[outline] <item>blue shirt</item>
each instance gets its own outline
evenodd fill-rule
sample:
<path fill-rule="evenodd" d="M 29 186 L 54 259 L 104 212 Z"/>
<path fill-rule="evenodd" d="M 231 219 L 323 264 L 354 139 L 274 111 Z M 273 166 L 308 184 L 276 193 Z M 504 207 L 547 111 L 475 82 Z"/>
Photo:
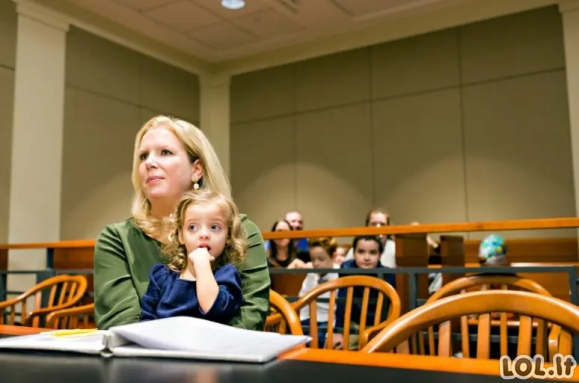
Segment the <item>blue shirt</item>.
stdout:
<path fill-rule="evenodd" d="M 307 238 L 303 238 L 294 242 L 297 250 L 299 250 L 305 252 L 309 251 L 309 247 Z M 270 240 L 264 242 L 265 249 L 268 250 L 270 246 Z"/>
<path fill-rule="evenodd" d="M 163 263 L 156 263 L 150 271 L 150 282 L 141 302 L 141 321 L 180 316 L 189 316 L 226 324 L 239 313 L 242 300 L 241 280 L 239 272 L 232 264 L 228 264 L 216 270 L 214 274 L 219 290 L 217 297 L 211 308 L 206 312 L 200 307 L 196 291 L 196 281 L 180 279 L 178 273 L 171 270 Z"/>
<path fill-rule="evenodd" d="M 336 333 L 343 333 L 345 317 L 345 307 L 348 288 L 341 288 L 338 292 L 338 299 L 340 299 L 336 307 L 336 322 L 335 320 Z M 361 321 L 362 301 L 365 287 L 360 286 L 353 289 L 353 298 L 350 321 L 359 324 Z M 368 309 L 367 308 L 366 324 L 367 328 L 374 326 L 374 321 L 378 295 L 378 290 L 370 289 Z M 395 274 L 384 274 L 384 280 L 390 284 L 394 288 L 396 288 L 396 281 Z M 350 259 L 342 263 L 341 268 L 354 268 L 359 269 L 354 259 Z M 386 299 L 383 304 L 383 313 L 387 313 L 389 308 L 389 303 Z M 359 274 L 364 276 L 377 277 L 378 279 L 378 274 Z M 379 262 L 377 268 L 383 268 L 388 269 L 388 267 L 384 266 Z M 387 316 L 381 316 L 381 321 L 385 320 Z M 343 274 L 344 276 L 355 275 L 357 274 Z M 353 301 L 359 298 L 359 302 Z M 353 334 L 352 327 L 350 333 Z"/>

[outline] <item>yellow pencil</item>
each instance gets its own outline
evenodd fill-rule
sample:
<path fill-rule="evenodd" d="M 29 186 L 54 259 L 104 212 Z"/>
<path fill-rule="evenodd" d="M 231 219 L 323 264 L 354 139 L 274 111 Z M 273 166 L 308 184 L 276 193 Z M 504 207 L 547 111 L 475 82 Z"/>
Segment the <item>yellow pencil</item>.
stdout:
<path fill-rule="evenodd" d="M 44 334 L 49 335 L 57 337 L 69 336 L 86 335 L 92 334 L 97 332 L 99 330 L 95 329 L 72 329 L 70 330 L 60 330 L 45 332 L 41 333 Z"/>

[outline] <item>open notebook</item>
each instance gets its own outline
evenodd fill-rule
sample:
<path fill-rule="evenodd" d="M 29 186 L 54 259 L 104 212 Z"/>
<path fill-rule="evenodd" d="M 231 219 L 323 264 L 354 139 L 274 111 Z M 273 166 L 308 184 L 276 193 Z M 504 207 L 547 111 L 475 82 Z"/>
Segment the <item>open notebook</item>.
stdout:
<path fill-rule="evenodd" d="M 77 333 L 73 330 L 52 331 L 39 334 L 0 339 L 0 349 L 48 350 L 101 355 L 105 357 L 118 356 L 198 359 L 263 363 L 274 359 L 279 355 L 311 340 L 309 336 L 298 336 L 241 329 L 191 317 L 175 317 L 113 327 L 108 330 Z"/>

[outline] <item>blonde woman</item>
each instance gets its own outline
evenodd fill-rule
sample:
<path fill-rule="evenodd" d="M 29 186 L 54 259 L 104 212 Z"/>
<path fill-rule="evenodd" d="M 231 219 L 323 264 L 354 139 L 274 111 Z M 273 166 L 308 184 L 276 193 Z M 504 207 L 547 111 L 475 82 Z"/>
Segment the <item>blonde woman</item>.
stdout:
<path fill-rule="evenodd" d="M 246 251 L 245 236 L 241 227 L 241 221 L 235 205 L 231 200 L 221 194 L 204 190 L 200 192 L 186 192 L 176 209 L 174 220 L 174 229 L 167 244 L 163 248 L 163 252 L 167 259 L 167 263 L 159 262 L 151 269 L 149 286 L 142 300 L 141 321 L 182 316 L 196 317 L 220 323 L 227 323 L 238 313 L 243 299 L 240 275 L 236 267 L 242 261 Z"/>
<path fill-rule="evenodd" d="M 171 215 L 184 193 L 199 190 L 207 190 L 231 197 L 230 184 L 213 148 L 201 130 L 185 121 L 164 116 L 157 116 L 148 121 L 136 135 L 132 176 L 134 191 L 132 215 L 129 219 L 106 226 L 97 239 L 94 259 L 95 313 L 97 328 L 104 329 L 119 325 L 138 322 L 141 314 L 141 301 L 148 287 L 150 279 L 149 273 L 153 266 L 162 260 L 162 247 L 169 241 L 172 230 Z M 269 298 L 270 280 L 266 256 L 260 231 L 245 215 L 240 214 L 241 228 L 246 232 L 247 250 L 245 260 L 239 267 L 243 299 L 239 313 L 228 323 L 233 326 L 262 331 L 269 309 Z"/>

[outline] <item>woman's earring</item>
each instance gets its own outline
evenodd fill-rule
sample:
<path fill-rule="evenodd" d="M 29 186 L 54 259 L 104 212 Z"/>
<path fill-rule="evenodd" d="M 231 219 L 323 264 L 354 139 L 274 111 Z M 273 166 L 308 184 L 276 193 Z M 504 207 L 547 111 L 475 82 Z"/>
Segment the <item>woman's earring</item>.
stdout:
<path fill-rule="evenodd" d="M 200 186 L 199 185 L 196 181 L 193 186 L 194 190 L 198 190 Z"/>

